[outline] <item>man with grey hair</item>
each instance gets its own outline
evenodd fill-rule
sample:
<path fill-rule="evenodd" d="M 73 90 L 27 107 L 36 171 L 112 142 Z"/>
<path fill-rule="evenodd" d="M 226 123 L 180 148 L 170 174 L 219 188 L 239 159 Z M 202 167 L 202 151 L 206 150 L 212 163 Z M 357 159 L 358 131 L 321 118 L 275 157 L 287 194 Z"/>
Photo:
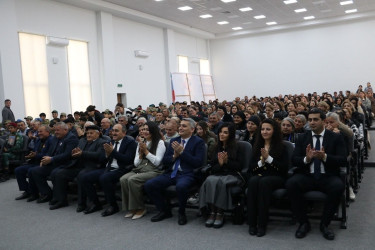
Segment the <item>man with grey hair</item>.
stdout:
<path fill-rule="evenodd" d="M 184 118 L 181 122 L 179 129 L 179 137 L 171 139 L 169 146 L 163 158 L 163 164 L 169 167 L 168 168 L 165 173 L 146 182 L 144 187 L 145 187 L 146 192 L 155 205 L 159 212 L 159 213 L 151 218 L 151 222 L 157 222 L 173 216 L 169 207 L 165 202 L 164 192 L 166 188 L 172 185 L 176 185 L 177 196 L 178 198 L 179 208 L 178 225 L 185 225 L 187 221 L 185 210 L 188 197 L 188 190 L 196 181 L 196 177 L 194 174 L 194 169 L 199 168 L 204 162 L 205 150 L 206 150 L 204 141 L 200 138 L 193 135 L 195 128 L 195 123 L 193 119 L 189 118 Z"/>
<path fill-rule="evenodd" d="M 166 123 L 165 128 L 165 132 L 166 132 L 164 136 L 164 141 L 166 142 L 170 142 L 170 140 L 179 136 L 179 133 L 177 132 L 178 128 L 178 122 L 177 124 L 176 120 L 170 120 L 170 121 Z"/>
<path fill-rule="evenodd" d="M 29 178 L 29 182 L 27 182 L 27 176 L 31 175 L 30 173 L 31 169 L 35 167 L 38 168 L 41 160 L 43 156 L 45 156 L 48 150 L 52 140 L 52 136 L 50 136 L 50 127 L 47 125 L 41 125 L 38 130 L 38 137 L 39 137 L 36 141 L 34 149 L 27 155 L 24 157 L 29 160 L 28 164 L 20 166 L 15 169 L 15 175 L 20 191 L 24 191 L 21 195 L 16 198 L 16 200 L 20 200 L 28 198 L 28 202 L 34 201 L 40 197 L 35 186 L 35 183 L 32 182 L 31 178 Z"/>
<path fill-rule="evenodd" d="M 71 159 L 71 153 L 74 148 L 78 145 L 78 138 L 70 132 L 67 124 L 63 122 L 59 122 L 55 124 L 55 136 L 52 140 L 47 153 L 46 156 L 43 156 L 40 162 L 40 167 L 31 169 L 29 178 L 35 183 L 38 190 L 41 195 L 37 202 L 42 203 L 50 201 L 52 197 L 52 191 L 50 187 L 47 182 L 47 177 L 51 174 L 53 170 L 60 166 L 66 165 L 70 163 Z"/>
<path fill-rule="evenodd" d="M 213 112 L 209 117 L 209 122 L 208 124 L 211 131 L 218 135 L 218 129 L 223 122 L 222 123 L 220 115 L 216 112 Z"/>

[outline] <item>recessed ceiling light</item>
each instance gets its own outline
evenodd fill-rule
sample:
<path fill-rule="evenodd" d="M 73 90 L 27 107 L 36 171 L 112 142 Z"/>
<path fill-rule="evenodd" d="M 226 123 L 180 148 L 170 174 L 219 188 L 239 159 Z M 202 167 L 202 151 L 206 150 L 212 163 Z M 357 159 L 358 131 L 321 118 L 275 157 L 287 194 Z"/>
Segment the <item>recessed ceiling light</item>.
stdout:
<path fill-rule="evenodd" d="M 253 9 L 249 7 L 246 7 L 238 9 L 243 12 L 250 11 Z"/>
<path fill-rule="evenodd" d="M 304 12 L 308 11 L 304 8 L 300 9 L 293 10 L 297 13 Z"/>
<path fill-rule="evenodd" d="M 230 22 L 224 21 L 219 21 L 221 22 L 217 22 L 217 24 L 222 25 L 228 24 Z"/>
<path fill-rule="evenodd" d="M 351 0 L 347 1 L 344 1 L 340 2 L 340 5 L 346 5 L 353 4 L 353 1 Z"/>
<path fill-rule="evenodd" d="M 185 11 L 190 10 L 193 8 L 189 6 L 184 6 L 182 7 L 177 8 L 182 11 Z"/>
<path fill-rule="evenodd" d="M 262 19 L 267 17 L 263 15 L 257 15 L 259 16 L 254 16 L 255 19 Z"/>
<path fill-rule="evenodd" d="M 153 0 L 157 2 L 163 1 L 164 0 Z"/>
<path fill-rule="evenodd" d="M 353 9 L 349 10 L 346 10 L 345 13 L 350 14 L 348 13 L 353 13 L 357 12 L 357 9 Z"/>
<path fill-rule="evenodd" d="M 235 0 L 221 0 L 222 2 L 227 3 L 237 1 Z"/>
<path fill-rule="evenodd" d="M 276 22 L 268 22 L 265 24 L 270 25 L 276 25 L 278 23 Z"/>
<path fill-rule="evenodd" d="M 316 18 L 313 16 L 308 16 L 304 17 L 305 20 L 309 20 L 314 19 Z"/>
<path fill-rule="evenodd" d="M 244 28 L 240 27 L 234 27 L 231 29 L 236 30 L 240 30 Z"/>
<path fill-rule="evenodd" d="M 297 3 L 297 0 L 287 0 L 283 2 L 286 4 L 290 4 Z"/>
<path fill-rule="evenodd" d="M 213 15 L 207 14 L 199 16 L 204 19 L 209 18 L 213 17 L 211 16 Z"/>

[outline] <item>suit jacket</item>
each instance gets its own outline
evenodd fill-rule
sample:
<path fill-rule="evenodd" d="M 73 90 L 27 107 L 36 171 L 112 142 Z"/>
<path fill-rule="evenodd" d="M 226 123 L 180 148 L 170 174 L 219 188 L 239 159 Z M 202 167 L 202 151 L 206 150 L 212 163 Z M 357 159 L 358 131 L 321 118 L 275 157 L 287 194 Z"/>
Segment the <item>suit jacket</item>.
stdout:
<path fill-rule="evenodd" d="M 4 125 L 6 120 L 10 120 L 11 122 L 15 122 L 15 118 L 13 113 L 11 109 L 7 107 L 4 107 L 2 111 L 2 122 Z"/>
<path fill-rule="evenodd" d="M 33 151 L 37 153 L 36 154 L 34 158 L 30 161 L 35 164 L 40 164 L 42 157 L 46 156 L 50 146 L 51 142 L 53 138 L 54 137 L 50 136 L 49 137 L 44 140 L 46 141 L 42 141 L 38 138 L 35 143 L 35 145 Z"/>
<path fill-rule="evenodd" d="M 50 146 L 48 150 L 47 155 L 52 157 L 52 162 L 48 165 L 52 165 L 54 167 L 55 167 L 63 165 L 67 165 L 70 163 L 71 159 L 71 153 L 74 148 L 78 145 L 78 138 L 75 136 L 70 132 L 68 132 L 68 133 L 65 137 L 60 140 L 54 136 L 51 142 Z"/>
<path fill-rule="evenodd" d="M 133 164 L 137 146 L 137 144 L 133 138 L 129 136 L 125 136 L 122 140 L 121 144 L 118 151 L 113 150 L 112 152 L 107 159 L 107 163 L 108 163 L 111 158 L 112 157 L 117 160 L 117 163 L 119 167 L 119 169 L 126 169 L 126 167 Z M 115 141 L 110 142 L 114 145 Z M 107 164 L 107 168 L 111 167 Z"/>
<path fill-rule="evenodd" d="M 326 162 L 323 162 L 325 173 L 331 175 L 340 175 L 340 167 L 345 165 L 346 161 L 346 146 L 344 142 L 343 135 L 335 133 L 326 129 L 324 134 L 323 141 L 323 145 L 325 152 L 327 156 Z M 295 172 L 298 173 L 302 173 L 306 174 L 310 173 L 310 167 L 311 163 L 307 164 L 304 163 L 304 158 L 306 155 L 306 149 L 308 144 L 313 145 L 312 132 L 308 131 L 303 134 L 299 135 L 295 145 L 295 149 L 293 153 L 292 162 L 297 168 Z"/>
<path fill-rule="evenodd" d="M 93 170 L 99 168 L 104 167 L 105 157 L 105 151 L 103 145 L 103 144 L 107 142 L 101 138 L 99 138 L 89 144 L 86 138 L 83 138 L 79 140 L 78 146 L 82 151 L 82 152 L 81 156 L 77 158 L 73 158 L 69 165 L 66 166 L 66 168 L 73 168 L 73 167 L 89 169 Z"/>
<path fill-rule="evenodd" d="M 204 141 L 200 138 L 196 136 L 191 136 L 186 145 L 183 151 L 179 157 L 180 159 L 180 166 L 183 174 L 192 173 L 194 169 L 201 167 L 203 165 L 204 161 L 205 150 L 206 150 Z M 168 171 L 172 171 L 176 159 L 173 160 L 174 149 L 172 147 L 172 143 L 175 141 L 181 143 L 181 136 L 171 139 L 167 150 L 165 154 L 163 159 L 163 163 L 167 166 L 169 166 Z"/>

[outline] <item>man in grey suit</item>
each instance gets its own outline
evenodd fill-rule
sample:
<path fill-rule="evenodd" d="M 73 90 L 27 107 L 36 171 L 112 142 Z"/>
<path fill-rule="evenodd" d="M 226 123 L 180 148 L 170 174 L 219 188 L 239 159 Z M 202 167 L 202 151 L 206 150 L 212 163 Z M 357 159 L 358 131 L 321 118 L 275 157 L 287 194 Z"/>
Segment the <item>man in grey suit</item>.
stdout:
<path fill-rule="evenodd" d="M 5 105 L 5 106 L 2 111 L 2 121 L 3 125 L 5 125 L 5 121 L 10 120 L 11 122 L 15 122 L 15 118 L 13 113 L 11 109 L 10 108 L 11 104 L 11 100 L 7 99 L 4 101 Z"/>
<path fill-rule="evenodd" d="M 100 135 L 100 129 L 97 125 L 86 126 L 86 137 L 81 139 L 80 140 L 78 146 L 72 150 L 72 156 L 73 160 L 67 165 L 62 166 L 56 169 L 52 172 L 51 177 L 53 184 L 53 198 L 51 202 L 50 210 L 54 210 L 68 205 L 67 198 L 67 189 L 69 181 L 73 181 L 75 177 L 81 173 L 86 173 L 89 171 L 104 167 L 105 153 L 103 145 L 106 141 L 99 137 Z M 86 208 L 86 196 L 78 181 L 78 207 L 77 211 L 80 212 Z"/>

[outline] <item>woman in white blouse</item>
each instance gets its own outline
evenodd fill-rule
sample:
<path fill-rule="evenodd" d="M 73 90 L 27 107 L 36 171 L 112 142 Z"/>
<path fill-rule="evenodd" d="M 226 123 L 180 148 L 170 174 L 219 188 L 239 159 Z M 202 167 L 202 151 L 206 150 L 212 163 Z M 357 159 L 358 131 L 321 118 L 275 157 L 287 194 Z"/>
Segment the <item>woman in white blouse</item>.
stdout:
<path fill-rule="evenodd" d="M 139 219 L 146 214 L 146 209 L 144 204 L 143 191 L 143 186 L 146 181 L 155 177 L 162 173 L 158 168 L 162 161 L 166 150 L 164 142 L 161 138 L 161 135 L 158 126 L 153 122 L 147 122 L 142 129 L 142 134 L 143 138 L 140 138 L 134 161 L 134 169 L 120 178 L 122 194 L 122 207 L 124 211 L 127 211 L 125 218 Z"/>

